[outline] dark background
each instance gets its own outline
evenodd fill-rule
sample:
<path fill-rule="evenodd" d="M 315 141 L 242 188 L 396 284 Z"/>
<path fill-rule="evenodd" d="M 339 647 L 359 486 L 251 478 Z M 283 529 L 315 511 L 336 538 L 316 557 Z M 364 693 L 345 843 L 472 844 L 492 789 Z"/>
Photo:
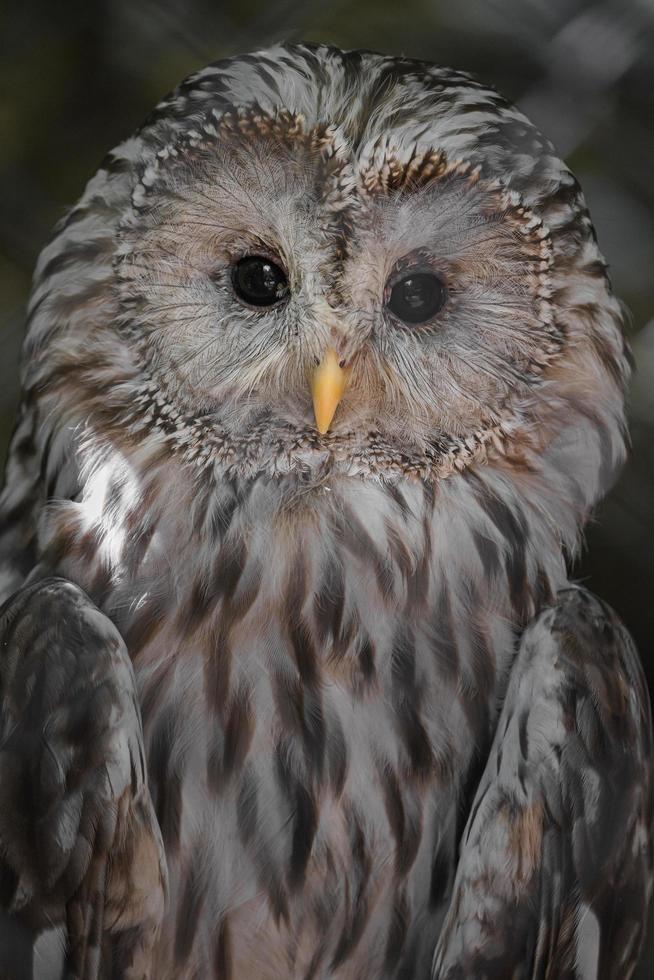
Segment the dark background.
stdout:
<path fill-rule="evenodd" d="M 50 2 L 3 0 L 0 21 L 0 181 L 0 464 L 4 456 L 17 396 L 17 366 L 25 303 L 35 260 L 55 221 L 73 204 L 107 150 L 131 133 L 159 98 L 188 73 L 217 58 L 257 48 L 280 39 L 317 40 L 411 56 L 472 71 L 510 96 L 553 141 L 582 182 L 616 291 L 632 310 L 630 333 L 638 368 L 629 399 L 633 452 L 621 480 L 596 513 L 576 575 L 617 609 L 636 639 L 653 690 L 654 668 L 650 639 L 654 631 L 653 559 L 654 527 L 654 17 L 653 0 L 586 2 L 579 0 L 357 0 L 231 0 L 219 3 L 206 0 L 122 0 Z M 654 977 L 654 926 L 645 960 L 639 978 Z"/>

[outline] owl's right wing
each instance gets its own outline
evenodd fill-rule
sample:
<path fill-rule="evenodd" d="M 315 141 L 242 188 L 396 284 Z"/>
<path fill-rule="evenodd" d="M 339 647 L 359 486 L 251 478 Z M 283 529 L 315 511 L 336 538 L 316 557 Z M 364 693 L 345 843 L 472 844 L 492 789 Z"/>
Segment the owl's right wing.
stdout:
<path fill-rule="evenodd" d="M 141 722 L 132 666 L 124 644 L 115 627 L 77 586 L 61 578 L 48 578 L 18 590 L 0 610 L 0 976 L 5 980 L 31 978 L 34 939 L 47 928 L 60 927 L 65 935 L 65 980 L 86 980 L 115 974 L 133 980 L 151 977 L 151 955 L 163 914 L 166 880 L 164 852 L 147 785 Z"/>
<path fill-rule="evenodd" d="M 648 693 L 639 657 L 627 632 L 610 608 L 581 587 L 566 588 L 527 628 L 515 659 L 494 740 L 463 834 L 452 898 L 436 951 L 432 980 L 629 980 L 639 953 L 652 885 L 654 802 L 654 750 Z"/>

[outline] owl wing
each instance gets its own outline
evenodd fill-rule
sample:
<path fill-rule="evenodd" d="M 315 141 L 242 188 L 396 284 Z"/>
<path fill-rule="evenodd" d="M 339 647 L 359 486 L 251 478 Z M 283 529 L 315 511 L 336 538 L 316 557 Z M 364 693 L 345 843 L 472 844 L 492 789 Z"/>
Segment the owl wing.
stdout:
<path fill-rule="evenodd" d="M 651 888 L 652 862 L 652 729 L 648 693 L 637 653 L 627 632 L 607 606 L 580 587 L 560 592 L 555 605 L 536 618 L 525 632 L 513 668 L 493 744 L 461 841 L 453 894 L 434 959 L 433 980 L 500 978 L 609 978 L 628 980 L 639 955 Z"/>
<path fill-rule="evenodd" d="M 119 632 L 78 587 L 61 578 L 47 578 L 20 590 L 0 608 L 0 910 L 0 976 L 5 980 L 18 980 L 32 976 L 31 960 L 34 940 L 44 929 L 59 925 L 66 939 L 64 976 L 69 980 L 96 978 L 106 957 L 122 978 L 150 977 L 149 958 L 163 912 L 166 877 L 162 843 L 147 786 L 140 715 L 131 663 Z"/>

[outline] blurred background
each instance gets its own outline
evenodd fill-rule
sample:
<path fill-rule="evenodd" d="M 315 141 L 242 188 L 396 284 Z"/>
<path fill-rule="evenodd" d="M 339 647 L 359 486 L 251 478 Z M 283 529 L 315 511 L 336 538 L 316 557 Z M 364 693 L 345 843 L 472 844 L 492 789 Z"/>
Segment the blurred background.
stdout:
<path fill-rule="evenodd" d="M 211 61 L 279 40 L 322 40 L 346 47 L 363 47 L 428 60 L 472 71 L 513 99 L 554 142 L 582 183 L 616 290 L 632 311 L 631 336 L 637 363 L 630 408 L 633 445 L 630 462 L 588 531 L 586 549 L 575 574 L 616 608 L 636 639 L 653 690 L 654 574 L 654 0 L 460 0 L 355 0 L 113 0 L 68 0 L 64 5 L 45 0 L 23 0 L 0 5 L 0 186 L 0 430 L 0 466 L 4 458 L 17 396 L 17 368 L 25 304 L 34 262 L 54 223 L 75 201 L 107 150 L 132 132 L 156 102 L 185 75 Z M 639 978 L 654 977 L 654 926 Z"/>

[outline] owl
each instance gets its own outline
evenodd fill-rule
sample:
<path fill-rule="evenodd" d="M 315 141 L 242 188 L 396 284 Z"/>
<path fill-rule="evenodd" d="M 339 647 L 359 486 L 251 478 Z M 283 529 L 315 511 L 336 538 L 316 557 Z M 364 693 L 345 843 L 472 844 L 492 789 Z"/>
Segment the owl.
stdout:
<path fill-rule="evenodd" d="M 624 389 L 631 368 L 621 317 L 579 185 L 545 138 L 506 99 L 466 74 L 408 58 L 290 42 L 218 62 L 189 77 L 106 159 L 39 258 L 29 307 L 18 414 L 0 509 L 0 976 L 97 980 L 482 980 L 486 978 L 629 978 L 638 958 L 652 883 L 652 730 L 647 690 L 632 640 L 609 607 L 569 579 L 567 566 L 592 507 L 610 485 L 625 455 Z"/>

